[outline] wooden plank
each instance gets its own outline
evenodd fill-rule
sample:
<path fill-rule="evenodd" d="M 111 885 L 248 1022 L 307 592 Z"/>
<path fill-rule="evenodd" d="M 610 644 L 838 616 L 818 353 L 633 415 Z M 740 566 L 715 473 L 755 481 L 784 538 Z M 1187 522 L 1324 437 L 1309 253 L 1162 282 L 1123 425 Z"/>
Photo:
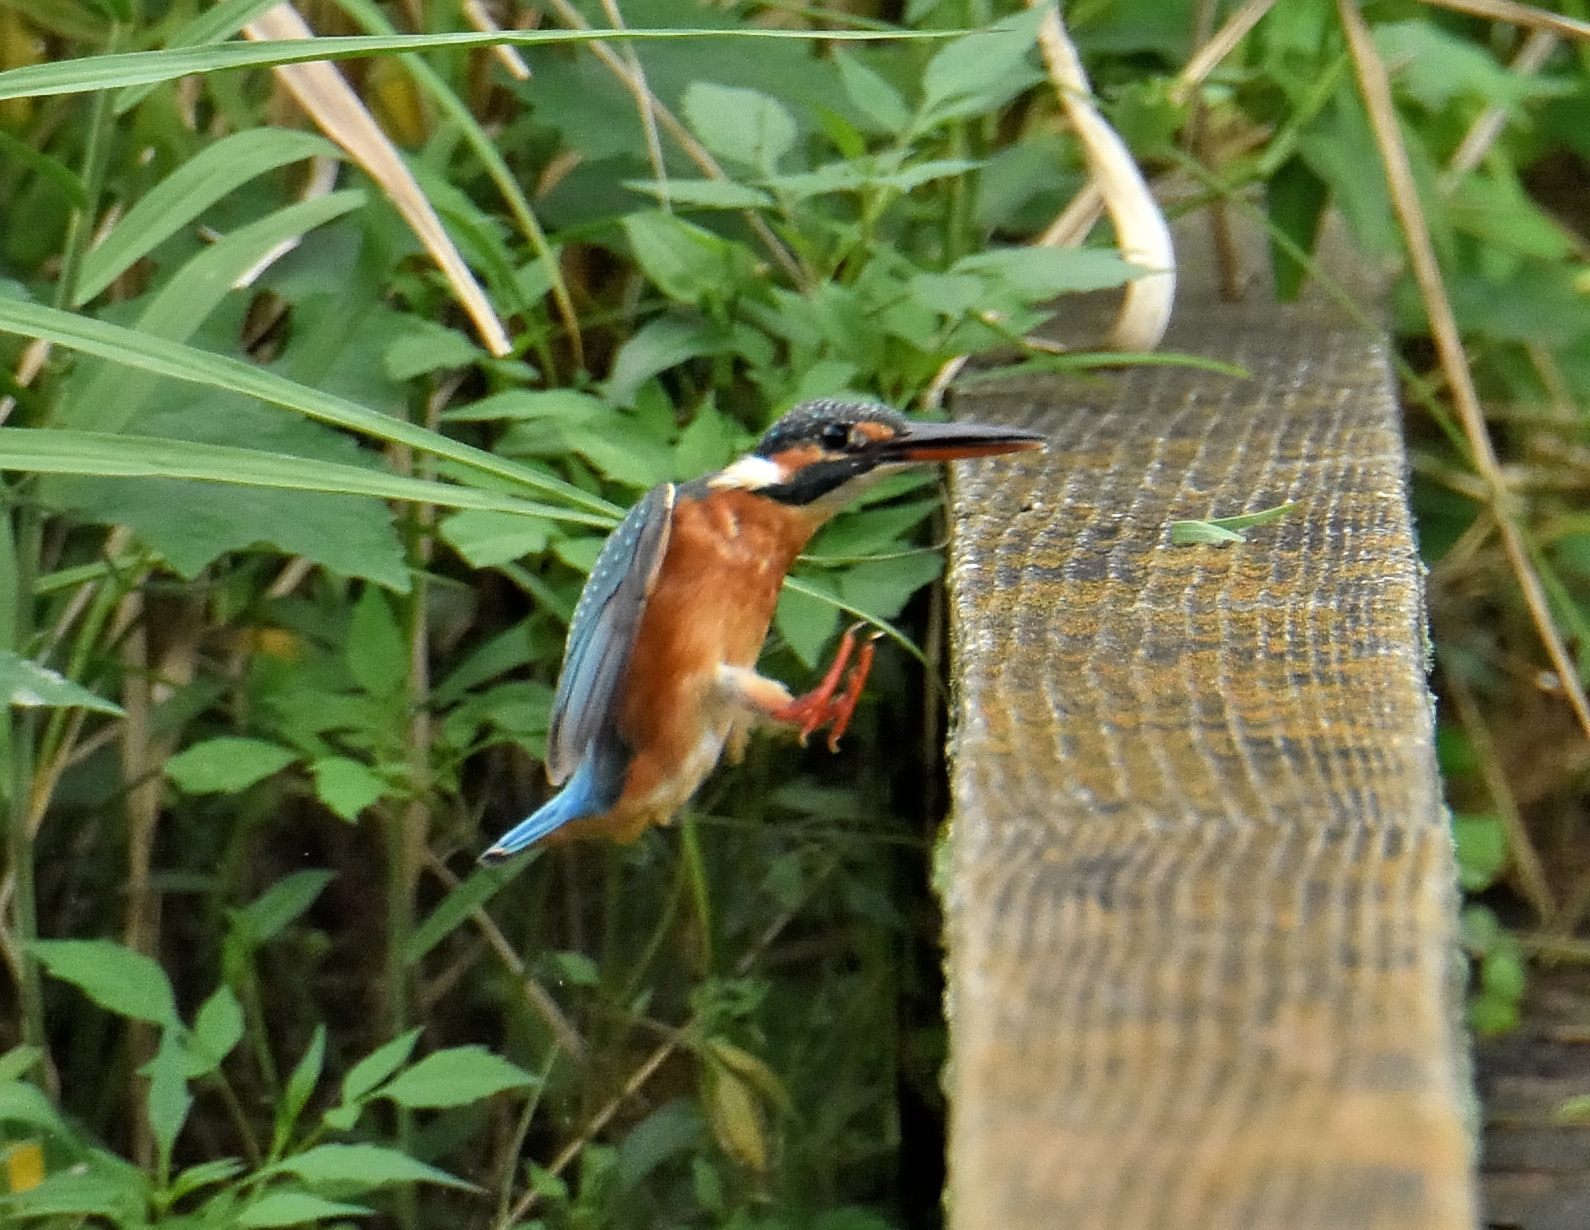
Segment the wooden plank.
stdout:
<path fill-rule="evenodd" d="M 1204 290 L 1182 304 L 1166 347 L 1240 364 L 1250 379 L 1155 366 L 1084 380 L 1027 377 L 957 401 L 958 413 L 1047 431 L 1049 451 L 965 469 L 952 495 L 951 622 L 957 654 L 951 826 L 944 874 L 951 1037 L 950 1209 L 952 1230 L 1203 1230 L 1446 1230 L 1475 1224 L 1451 849 L 1436 773 L 1419 562 L 1410 530 L 1396 400 L 1383 342 L 1321 303 L 1278 309 L 1263 292 L 1232 305 Z M 1232 548 L 1170 546 L 1168 523 L 1255 510 L 1290 501 L 1299 508 Z"/>

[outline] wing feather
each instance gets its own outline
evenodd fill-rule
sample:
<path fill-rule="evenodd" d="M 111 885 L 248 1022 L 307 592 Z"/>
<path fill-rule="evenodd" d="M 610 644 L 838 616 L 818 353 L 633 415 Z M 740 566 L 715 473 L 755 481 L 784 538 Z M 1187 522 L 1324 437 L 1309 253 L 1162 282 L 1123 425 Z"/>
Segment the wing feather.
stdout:
<path fill-rule="evenodd" d="M 547 772 L 554 785 L 566 781 L 593 742 L 611 723 L 615 715 L 618 686 L 627 668 L 645 607 L 667 548 L 676 489 L 670 482 L 655 487 L 632 508 L 606 541 L 592 569 L 572 617 L 549 729 Z"/>

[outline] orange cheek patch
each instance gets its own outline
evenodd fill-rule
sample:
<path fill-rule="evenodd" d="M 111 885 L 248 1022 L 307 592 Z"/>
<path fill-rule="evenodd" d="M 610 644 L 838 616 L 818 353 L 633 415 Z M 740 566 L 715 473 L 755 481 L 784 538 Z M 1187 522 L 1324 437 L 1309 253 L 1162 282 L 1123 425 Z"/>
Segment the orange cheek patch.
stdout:
<path fill-rule="evenodd" d="M 773 456 L 772 460 L 781 468 L 786 476 L 792 476 L 805 467 L 823 458 L 825 454 L 819 446 L 808 444 L 781 451 Z"/>

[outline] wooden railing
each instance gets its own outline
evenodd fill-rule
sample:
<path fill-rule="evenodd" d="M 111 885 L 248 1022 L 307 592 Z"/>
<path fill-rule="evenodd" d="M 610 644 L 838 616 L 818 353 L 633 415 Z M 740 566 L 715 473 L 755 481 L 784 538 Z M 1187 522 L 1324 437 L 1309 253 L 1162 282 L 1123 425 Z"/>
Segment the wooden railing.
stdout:
<path fill-rule="evenodd" d="M 950 1223 L 953 1230 L 1444 1230 L 1475 1225 L 1452 849 L 1435 767 L 1420 564 L 1411 533 L 1398 411 L 1384 338 L 1319 297 L 1279 308 L 1263 288 L 1234 304 L 1198 286 L 1184 293 L 1165 347 L 1239 365 L 1247 378 L 1174 367 L 1008 380 L 957 402 L 958 413 L 1045 430 L 1049 451 L 967 470 L 954 491 L 950 587 L 957 688 L 951 741 L 953 806 L 945 875 L 951 1051 Z M 1171 545 L 1172 520 L 1227 516 L 1291 502 L 1297 507 L 1231 547 Z M 1209 264 L 1204 253 L 1183 251 L 1183 270 Z"/>

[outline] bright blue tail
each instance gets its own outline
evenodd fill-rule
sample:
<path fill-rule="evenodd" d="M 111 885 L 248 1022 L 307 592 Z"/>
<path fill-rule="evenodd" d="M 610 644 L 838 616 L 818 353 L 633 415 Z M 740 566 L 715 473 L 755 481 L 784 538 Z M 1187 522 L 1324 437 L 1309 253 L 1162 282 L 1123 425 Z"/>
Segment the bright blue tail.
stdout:
<path fill-rule="evenodd" d="M 480 862 L 487 864 L 499 863 L 520 852 L 568 822 L 600 814 L 614 803 L 600 778 L 605 776 L 598 771 L 598 756 L 586 755 L 562 790 L 526 819 L 510 830 L 480 856 Z"/>

